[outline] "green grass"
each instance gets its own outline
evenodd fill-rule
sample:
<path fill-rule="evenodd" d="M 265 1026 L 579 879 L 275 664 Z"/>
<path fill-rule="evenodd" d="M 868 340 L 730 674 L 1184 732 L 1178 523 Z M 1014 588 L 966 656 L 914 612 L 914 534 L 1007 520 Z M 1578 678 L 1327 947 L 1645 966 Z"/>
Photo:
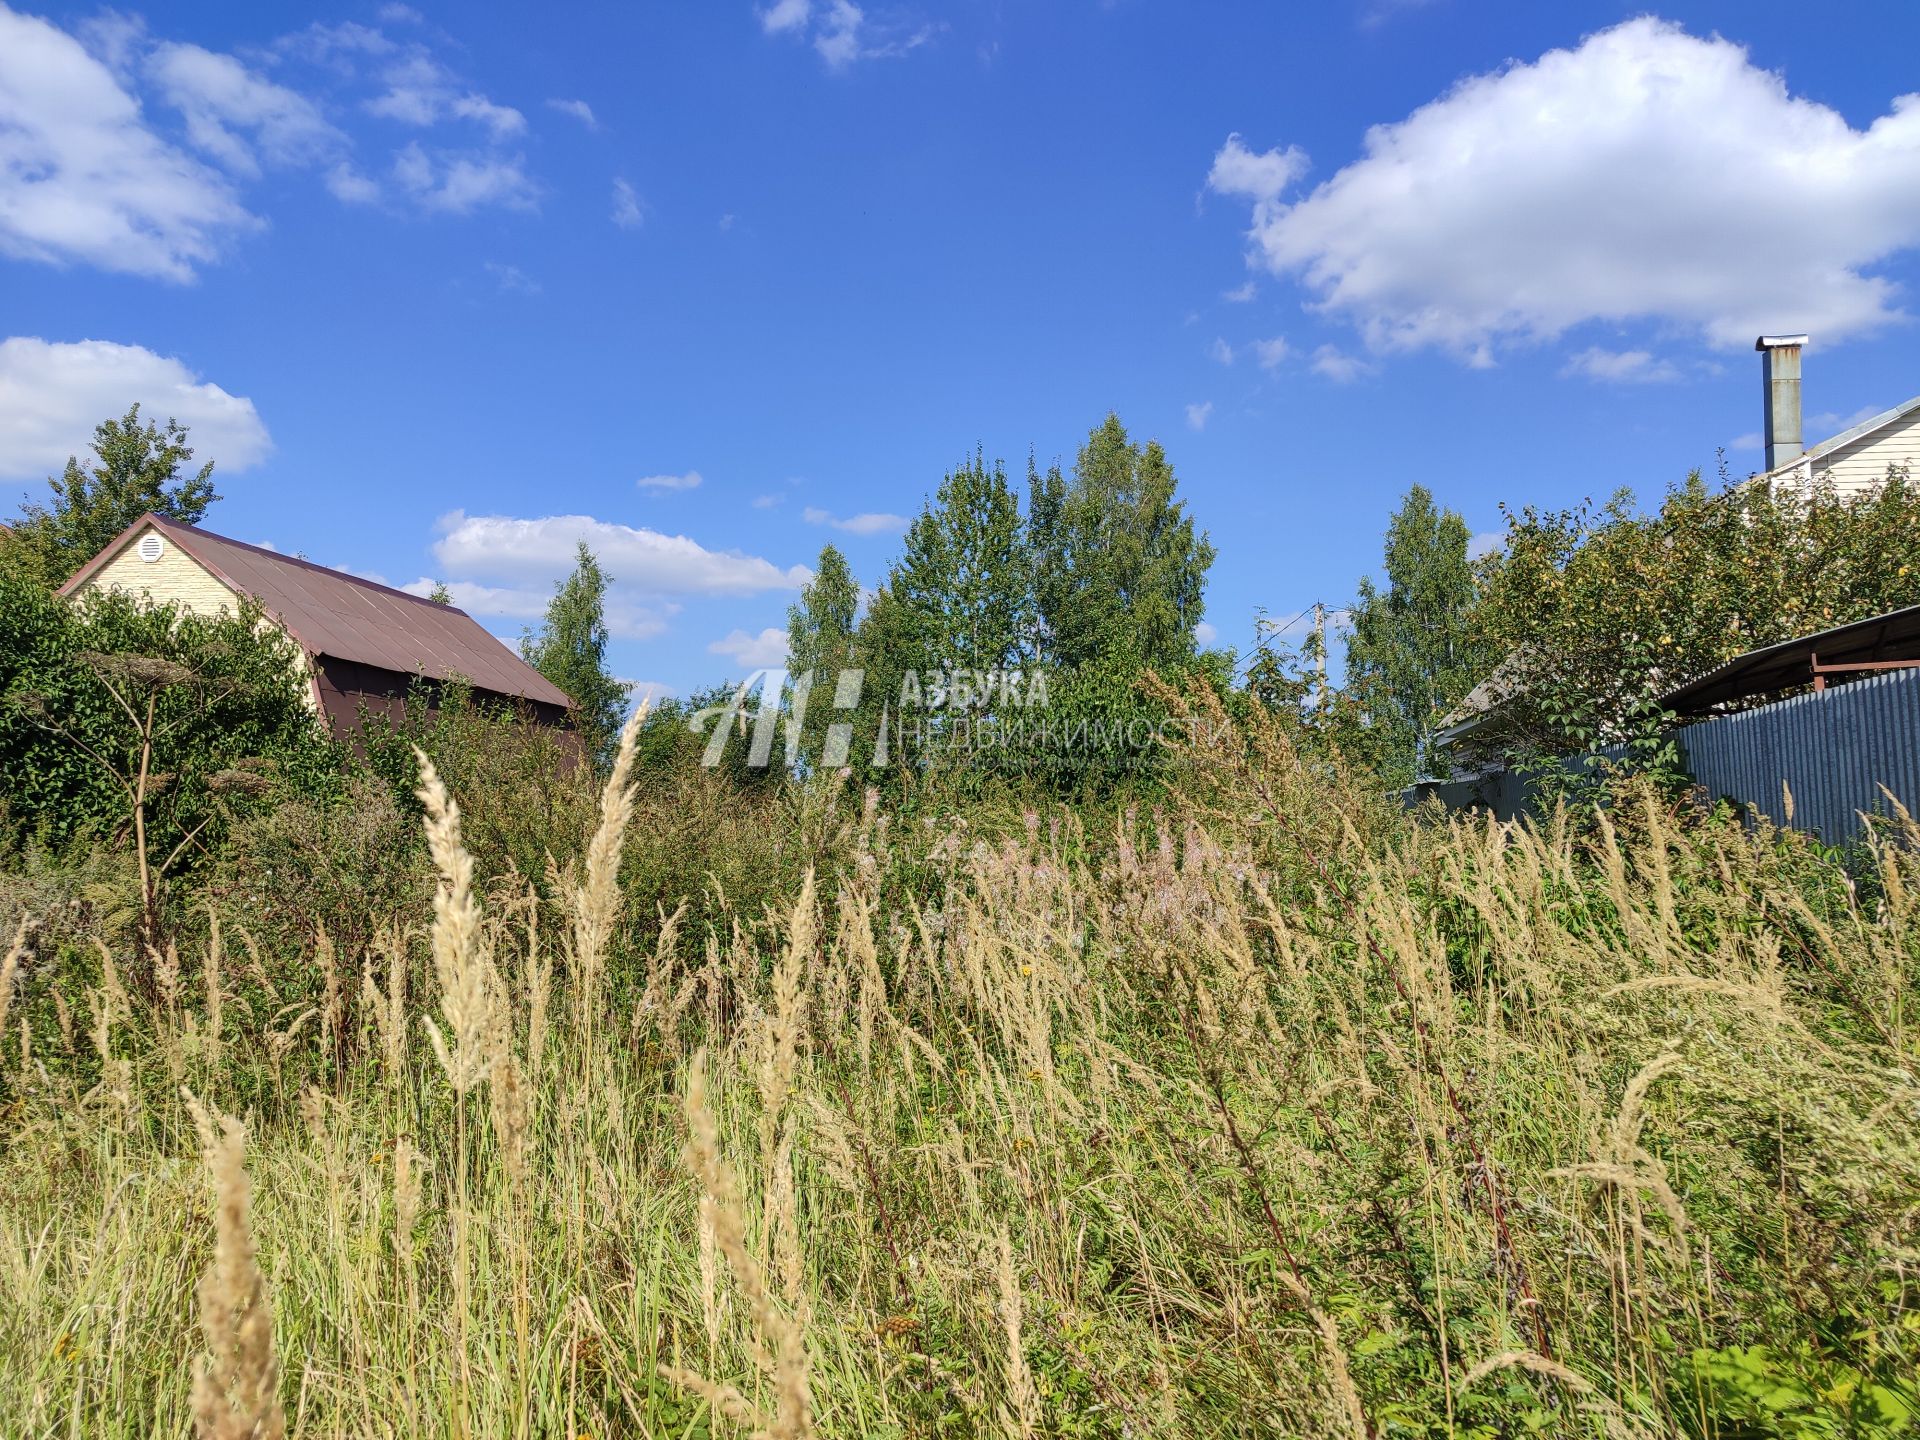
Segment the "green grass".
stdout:
<path fill-rule="evenodd" d="M 1265 734 L 1202 756 L 1165 808 L 1089 834 L 1072 813 L 1039 808 L 1030 825 L 884 824 L 849 796 L 803 804 L 816 883 L 786 883 L 774 910 L 741 909 L 688 873 L 699 916 L 660 943 L 660 915 L 578 860 L 578 893 L 500 876 L 479 887 L 485 918 L 459 963 L 481 967 L 489 1009 L 471 1028 L 494 1073 L 456 1097 L 421 1022 L 444 1017 L 425 895 L 397 949 L 409 996 L 398 1030 L 362 994 L 361 955 L 340 955 L 338 976 L 251 965 L 228 935 L 217 1046 L 207 1034 L 206 944 L 183 951 L 178 996 L 159 995 L 136 956 L 116 955 L 124 996 L 70 958 L 28 958 L 0 1055 L 0 1433 L 99 1437 L 193 1434 L 195 1363 L 206 1348 L 195 1287 L 213 1259 L 215 1194 L 181 1090 L 242 1119 L 287 1433 L 321 1436 L 1061 1435 L 1895 1435 L 1915 1432 L 1920 1105 L 1909 1005 L 1920 954 L 1920 872 L 1910 832 L 1853 881 L 1795 838 L 1677 820 L 1642 796 L 1597 830 L 1560 822 L 1537 831 L 1394 816 Z M 739 1193 L 687 1163 L 689 1067 L 704 1052 L 723 1163 Z M 410 1235 L 397 1234 L 395 1155 L 404 1139 L 430 1167 Z M 654 796 L 626 840 L 655 894 Z M 603 954 L 581 955 L 581 915 L 599 904 L 615 917 Z M 535 1035 L 539 975 L 554 983 Z"/>

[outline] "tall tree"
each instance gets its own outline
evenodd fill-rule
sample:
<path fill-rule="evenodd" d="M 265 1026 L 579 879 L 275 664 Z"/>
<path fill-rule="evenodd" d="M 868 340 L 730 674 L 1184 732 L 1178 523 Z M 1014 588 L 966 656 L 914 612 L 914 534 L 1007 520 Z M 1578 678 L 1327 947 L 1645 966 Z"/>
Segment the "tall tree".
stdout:
<path fill-rule="evenodd" d="M 611 676 L 606 667 L 605 654 L 609 636 L 605 618 L 605 595 L 610 582 L 586 543 L 579 543 L 575 568 L 557 587 L 539 634 L 522 637 L 522 654 L 530 664 L 574 701 L 577 723 L 592 755 L 602 756 L 622 723 L 627 688 Z"/>
<path fill-rule="evenodd" d="M 1411 781 L 1421 741 L 1485 673 L 1485 652 L 1470 630 L 1477 589 L 1468 553 L 1469 530 L 1458 513 L 1437 508 L 1430 492 L 1416 483 L 1390 518 L 1384 545 L 1385 589 L 1363 577 L 1350 617 L 1346 666 L 1348 687 L 1358 699 L 1378 737 L 1382 769 L 1391 783 Z"/>
<path fill-rule="evenodd" d="M 198 524 L 217 496 L 212 483 L 213 462 L 208 461 L 197 472 L 181 473 L 195 453 L 187 443 L 188 429 L 170 418 L 163 429 L 150 421 L 142 425 L 137 403 L 122 418 L 103 421 L 94 430 L 91 465 L 71 456 L 61 476 L 49 478 L 50 504 L 25 504 L 4 550 L 9 567 L 53 587 L 59 585 L 129 525 L 151 511 L 188 524 Z"/>
<path fill-rule="evenodd" d="M 886 589 L 911 616 L 923 667 L 1004 670 L 1018 666 L 1030 650 L 1034 616 L 1030 560 L 1016 499 L 1001 461 L 988 468 L 981 450 L 947 476 L 908 529 L 903 554 L 890 573 Z"/>
<path fill-rule="evenodd" d="M 1030 467 L 1030 539 L 1035 565 L 1035 592 L 1049 660 L 1065 669 L 1102 659 L 1129 669 L 1177 669 L 1195 655 L 1194 628 L 1203 615 L 1205 579 L 1216 552 L 1176 497 L 1176 476 L 1159 443 L 1134 446 L 1117 415 L 1110 414 L 1081 449 L 1070 481 L 1055 466 L 1043 475 Z"/>
<path fill-rule="evenodd" d="M 822 753 L 823 737 L 833 718 L 831 713 L 839 671 L 855 666 L 854 639 L 860 589 L 843 554 L 830 543 L 820 551 L 814 577 L 788 612 L 788 669 L 796 687 L 811 674 L 811 685 L 799 756 L 788 756 L 790 762 L 803 758 L 817 762 Z"/>

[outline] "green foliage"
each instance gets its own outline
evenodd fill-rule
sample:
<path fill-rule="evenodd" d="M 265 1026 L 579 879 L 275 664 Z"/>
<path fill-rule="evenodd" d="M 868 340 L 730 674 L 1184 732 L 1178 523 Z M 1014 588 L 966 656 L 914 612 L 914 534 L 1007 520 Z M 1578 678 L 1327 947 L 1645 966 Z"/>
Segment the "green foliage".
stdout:
<path fill-rule="evenodd" d="M 982 450 L 947 477 L 907 530 L 902 558 L 893 566 L 886 585 L 902 616 L 905 634 L 921 651 L 920 669 L 1008 670 L 1020 666 L 1031 653 L 1034 604 L 1030 562 L 1016 499 L 1001 461 L 987 468 Z"/>
<path fill-rule="evenodd" d="M 151 512 L 195 526 L 218 497 L 212 483 L 213 462 L 207 462 L 196 473 L 181 474 L 194 452 L 187 442 L 187 428 L 170 419 L 163 429 L 150 421 L 142 425 L 137 403 L 122 418 L 105 420 L 94 429 L 92 465 L 84 465 L 78 457 L 70 458 L 61 477 L 49 477 L 50 503 L 26 505 L 0 553 L 0 568 L 56 588 L 132 523 Z"/>
<path fill-rule="evenodd" d="M 1865 494 L 1841 498 L 1824 486 L 1810 492 L 1749 482 L 1710 488 L 1697 472 L 1668 492 L 1655 513 L 1639 513 L 1625 490 L 1604 506 L 1543 513 L 1530 508 L 1509 512 L 1505 545 L 1487 566 L 1484 600 L 1476 612 L 1478 630 L 1523 698 L 1508 709 L 1512 746 L 1551 754 L 1584 753 L 1608 744 L 1652 744 L 1667 722 L 1653 703 L 1658 695 L 1744 652 L 1920 602 L 1920 496 L 1901 472 Z"/>
<path fill-rule="evenodd" d="M 798 755 L 786 757 L 789 763 L 819 764 L 825 730 L 832 721 L 830 712 L 839 671 L 854 666 L 854 638 L 859 599 L 859 589 L 843 554 L 830 543 L 820 551 L 814 577 L 788 612 L 789 651 L 787 668 L 796 686 L 811 675 L 806 718 Z"/>
<path fill-rule="evenodd" d="M 590 754 L 603 757 L 625 718 L 626 688 L 608 672 L 604 658 L 609 636 L 605 618 L 605 597 L 610 581 L 585 543 L 579 543 L 575 569 L 558 584 L 539 634 L 524 636 L 521 649 L 525 660 L 573 700 L 576 724 Z"/>
<path fill-rule="evenodd" d="M 492 868 L 544 881 L 547 854 L 589 830 L 598 789 L 591 767 L 582 762 L 575 738 L 507 705 L 480 702 L 468 686 L 419 681 L 396 712 L 362 712 L 359 735 L 365 769 L 380 781 L 401 813 L 414 820 L 421 812 L 415 792 L 419 782 L 415 747 L 426 753 L 444 780 L 462 796 L 462 826 L 472 848 Z"/>
<path fill-rule="evenodd" d="M 1117 415 L 1110 414 L 1080 450 L 1071 481 L 1055 466 L 1043 474 L 1030 465 L 1030 539 L 1035 565 L 1035 597 L 1044 635 L 1042 654 L 1051 665 L 1068 669 L 1105 655 L 1116 656 L 1139 672 L 1152 668 L 1164 674 L 1180 670 L 1195 652 L 1193 629 L 1202 617 L 1205 579 L 1216 553 L 1204 533 L 1199 534 L 1177 498 L 1175 472 L 1158 442 L 1134 446 Z"/>
<path fill-rule="evenodd" d="M 1389 785 L 1403 785 L 1415 778 L 1416 753 L 1425 736 L 1485 673 L 1489 651 L 1472 633 L 1470 616 L 1478 594 L 1468 556 L 1469 530 L 1457 512 L 1438 509 L 1426 488 L 1414 485 L 1391 518 L 1385 539 L 1385 590 L 1363 577 L 1350 617 L 1346 659 L 1347 687 L 1377 731 L 1381 773 Z"/>
<path fill-rule="evenodd" d="M 207 618 L 109 593 L 68 604 L 27 580 L 0 577 L 0 772 L 5 776 L 6 812 L 17 833 L 53 847 L 132 840 L 144 732 L 151 735 L 142 819 L 148 856 L 161 873 L 190 867 L 214 851 L 234 819 L 261 811 L 288 795 L 320 799 L 335 791 L 336 753 L 312 716 L 301 654 L 276 626 L 262 625 L 257 611 Z"/>

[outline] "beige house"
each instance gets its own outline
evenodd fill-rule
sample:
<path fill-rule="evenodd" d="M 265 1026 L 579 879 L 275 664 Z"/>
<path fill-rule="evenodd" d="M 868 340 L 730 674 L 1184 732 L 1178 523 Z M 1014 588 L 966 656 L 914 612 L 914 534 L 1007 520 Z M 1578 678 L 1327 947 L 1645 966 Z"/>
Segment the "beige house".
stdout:
<path fill-rule="evenodd" d="M 267 622 L 278 626 L 299 648 L 307 666 L 311 705 L 337 735 L 357 729 L 363 712 L 399 714 L 411 696 L 451 681 L 470 685 L 480 698 L 522 706 L 543 723 L 566 725 L 571 707 L 567 696 L 461 610 L 151 514 L 131 525 L 61 587 L 62 596 L 113 589 L 203 615 L 237 613 L 242 596 L 258 604 Z"/>

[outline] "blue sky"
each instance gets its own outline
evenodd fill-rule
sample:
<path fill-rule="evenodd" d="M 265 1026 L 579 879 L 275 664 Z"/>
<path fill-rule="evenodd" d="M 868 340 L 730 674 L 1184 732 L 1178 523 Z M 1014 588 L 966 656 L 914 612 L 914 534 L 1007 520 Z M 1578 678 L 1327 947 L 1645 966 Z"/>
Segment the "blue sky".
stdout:
<path fill-rule="evenodd" d="M 1398 496 L 1416 479 L 1489 533 L 1504 502 L 1560 506 L 1628 484 L 1649 494 L 1726 447 L 1737 474 L 1759 466 L 1757 332 L 1806 330 L 1809 440 L 1920 390 L 1913 321 L 1920 201 L 1919 13 L 1759 3 L 1638 10 L 1609 5 L 1058 3 L 856 6 L 842 0 L 503 8 L 375 3 L 319 10 L 184 3 L 147 11 L 0 8 L 0 493 L 25 499 L 102 417 L 135 399 L 191 422 L 224 492 L 211 528 L 407 586 L 442 579 L 497 634 L 517 636 L 585 537 L 615 575 L 616 672 L 680 692 L 777 657 L 772 635 L 823 542 L 840 544 L 865 584 L 881 579 L 905 518 L 976 443 L 1023 474 L 1028 453 L 1065 460 L 1107 410 L 1168 447 L 1193 512 L 1218 545 L 1207 619 L 1220 644 L 1247 645 L 1258 608 L 1282 618 L 1349 598 Z"/>

